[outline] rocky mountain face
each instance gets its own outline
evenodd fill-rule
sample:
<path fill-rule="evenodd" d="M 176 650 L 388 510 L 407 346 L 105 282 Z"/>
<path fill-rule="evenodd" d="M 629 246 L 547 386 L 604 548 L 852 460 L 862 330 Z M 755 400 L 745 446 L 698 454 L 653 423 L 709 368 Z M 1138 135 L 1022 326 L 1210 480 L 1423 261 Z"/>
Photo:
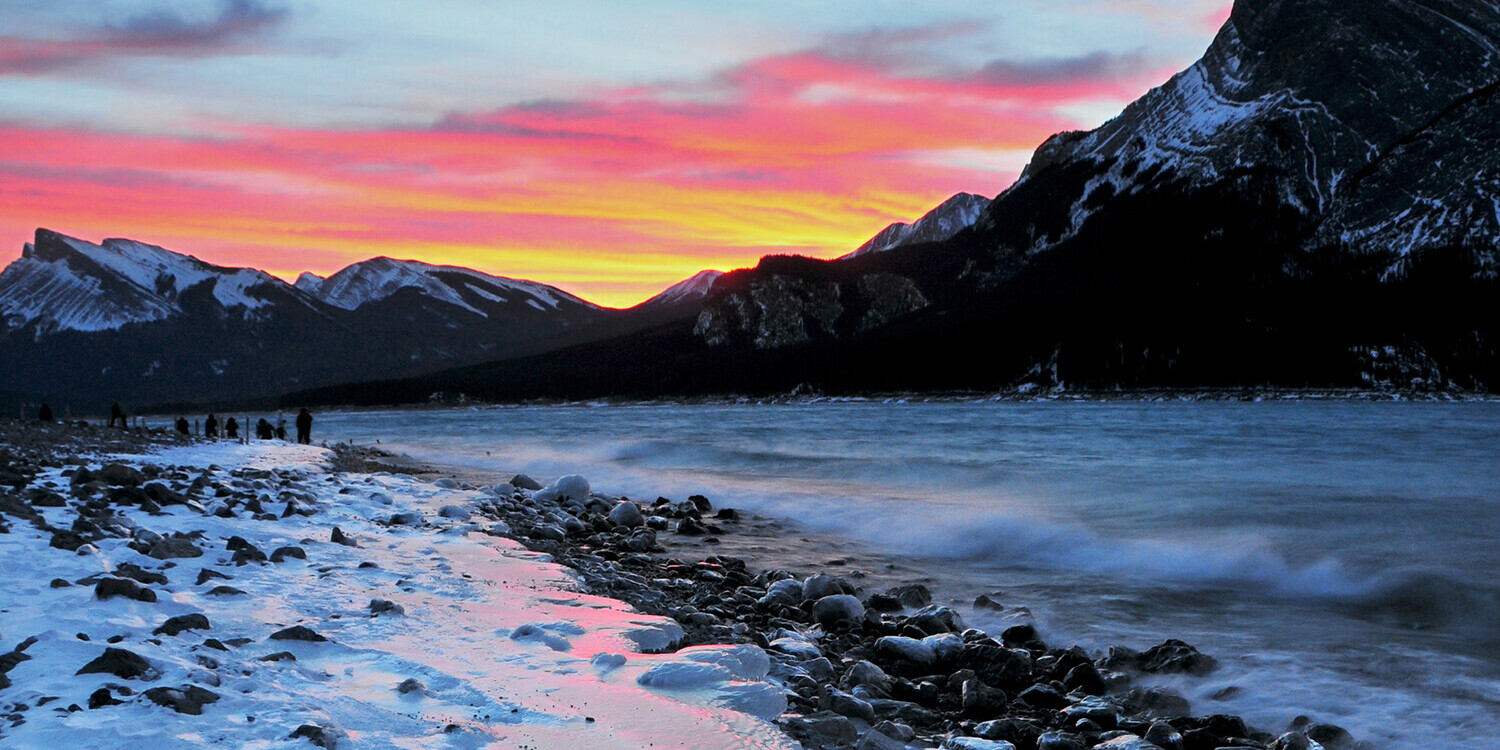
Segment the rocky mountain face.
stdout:
<path fill-rule="evenodd" d="M 990 199 L 970 193 L 957 193 L 911 224 L 898 222 L 888 226 L 856 250 L 842 257 L 849 258 L 889 250 L 901 246 L 943 241 L 974 224 L 989 205 Z"/>
<path fill-rule="evenodd" d="M 1480 0 L 1240 0 L 1203 57 L 1093 132 L 1059 133 L 1040 146 L 1019 181 L 984 207 L 972 224 L 926 242 L 898 224 L 852 255 L 832 262 L 772 257 L 718 279 L 697 321 L 536 358 L 367 388 L 359 397 L 384 401 L 434 385 L 496 397 L 732 392 L 773 393 L 805 385 L 827 392 L 946 389 L 1310 386 L 1498 390 L 1500 374 L 1500 7 Z M 632 365 L 603 372 L 588 363 L 623 359 Z"/>
<path fill-rule="evenodd" d="M 17 260 L 0 272 L 0 358 L 13 365 L 0 371 L 0 390 L 94 410 L 116 399 L 139 405 L 254 398 L 321 384 L 416 373 L 539 350 L 611 318 L 612 313 L 547 285 L 492 276 L 465 269 L 378 258 L 353 265 L 324 280 L 305 274 L 296 287 L 255 269 L 218 267 L 169 250 L 128 240 L 111 239 L 97 245 L 42 229 Z"/>

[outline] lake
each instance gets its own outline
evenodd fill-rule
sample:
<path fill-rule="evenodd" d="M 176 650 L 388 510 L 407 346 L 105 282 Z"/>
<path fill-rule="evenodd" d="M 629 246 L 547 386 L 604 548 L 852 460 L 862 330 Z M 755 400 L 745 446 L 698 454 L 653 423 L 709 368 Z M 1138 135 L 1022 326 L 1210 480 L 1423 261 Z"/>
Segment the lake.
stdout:
<path fill-rule="evenodd" d="M 705 494 L 715 503 L 790 521 L 796 529 L 772 560 L 805 570 L 849 551 L 890 565 L 883 578 L 926 579 L 940 601 L 970 602 L 983 592 L 1008 607 L 1000 612 L 959 607 L 970 624 L 995 632 L 1028 614 L 1052 645 L 1147 647 L 1173 636 L 1219 659 L 1220 670 L 1204 678 L 1155 678 L 1192 700 L 1194 714 L 1235 713 L 1268 731 L 1279 731 L 1298 713 L 1343 727 L 1378 748 L 1495 748 L 1500 702 L 1500 403 L 1298 401 L 1258 402 L 842 402 L 759 404 L 501 407 L 343 412 L 318 414 L 314 439 L 374 444 L 430 462 L 550 478 L 582 473 L 599 492 L 645 499 Z"/>

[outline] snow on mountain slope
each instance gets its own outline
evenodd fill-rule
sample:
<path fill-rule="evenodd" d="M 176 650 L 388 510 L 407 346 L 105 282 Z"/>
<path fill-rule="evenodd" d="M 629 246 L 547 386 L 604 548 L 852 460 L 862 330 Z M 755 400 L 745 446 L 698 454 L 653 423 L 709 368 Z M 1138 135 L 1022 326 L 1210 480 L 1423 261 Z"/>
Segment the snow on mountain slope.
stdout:
<path fill-rule="evenodd" d="M 702 299 L 706 297 L 717 279 L 724 273 L 716 270 L 704 270 L 667 288 L 657 295 L 637 306 L 640 308 L 669 306 Z"/>
<path fill-rule="evenodd" d="M 209 281 L 213 298 L 226 309 L 239 308 L 247 314 L 268 304 L 262 292 L 268 287 L 287 286 L 278 279 L 255 269 L 219 267 L 155 246 L 124 239 L 107 239 L 98 245 L 46 230 L 38 230 L 35 243 L 25 245 L 22 257 L 0 272 L 0 315 L 10 330 L 36 321 L 39 334 L 60 330 L 91 331 L 113 330 L 130 323 L 156 321 L 183 312 L 179 298 L 187 290 Z"/>
<path fill-rule="evenodd" d="M 891 249 L 905 245 L 945 240 L 976 222 L 990 202 L 989 198 L 969 193 L 957 193 L 913 223 L 893 223 L 878 233 L 858 249 L 842 257 L 850 258 Z"/>
<path fill-rule="evenodd" d="M 414 288 L 430 298 L 448 303 L 488 318 L 484 302 L 502 304 L 515 300 L 530 303 L 533 308 L 558 310 L 560 305 L 598 308 L 594 305 L 554 287 L 539 283 L 494 276 L 462 267 L 434 265 L 418 261 L 378 257 L 350 265 L 324 279 L 305 272 L 297 281 L 296 286 L 326 303 L 347 310 L 355 310 L 367 303 L 387 298 L 404 288 Z"/>
<path fill-rule="evenodd" d="M 1053 167 L 1092 162 L 1101 167 L 1088 184 L 1071 196 L 1071 227 L 1059 234 L 1035 236 L 1028 249 L 1042 249 L 1072 235 L 1100 201 L 1111 195 L 1139 192 L 1168 179 L 1199 186 L 1239 179 L 1254 174 L 1271 176 L 1282 204 L 1311 217 L 1333 209 L 1362 173 L 1456 102 L 1497 82 L 1500 71 L 1500 11 L 1494 3 L 1463 0 L 1241 0 L 1202 59 L 1127 107 L 1122 114 L 1091 133 L 1061 133 L 1043 144 L 1013 189 L 1022 188 Z M 1404 236 L 1422 229 L 1414 220 L 1388 232 L 1379 250 L 1399 254 L 1412 245 Z"/>

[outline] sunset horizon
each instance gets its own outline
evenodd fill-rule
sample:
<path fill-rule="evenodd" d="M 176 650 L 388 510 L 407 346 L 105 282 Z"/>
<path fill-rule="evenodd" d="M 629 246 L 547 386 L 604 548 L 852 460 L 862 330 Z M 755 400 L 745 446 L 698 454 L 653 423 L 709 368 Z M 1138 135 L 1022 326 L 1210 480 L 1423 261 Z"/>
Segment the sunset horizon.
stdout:
<path fill-rule="evenodd" d="M 304 271 L 323 276 L 370 257 L 413 259 L 550 284 L 607 307 L 629 307 L 702 270 L 748 267 L 773 252 L 833 258 L 851 251 L 891 222 L 914 220 L 956 192 L 996 195 L 1013 183 L 1037 146 L 1055 132 L 1095 127 L 1200 54 L 1228 13 L 1226 2 L 1018 4 L 1002 10 L 960 3 L 924 8 L 831 6 L 795 14 L 775 4 L 720 11 L 652 4 L 623 15 L 606 4 L 525 10 L 442 5 L 418 17 L 392 8 L 359 9 L 343 2 L 288 3 L 230 0 L 171 7 L 142 2 L 102 2 L 66 10 L 29 2 L 0 24 L 0 193 L 0 238 L 15 256 L 38 226 L 94 242 L 122 236 L 223 265 L 256 267 L 291 282 Z M 421 56 L 423 65 L 390 65 L 402 53 Z"/>

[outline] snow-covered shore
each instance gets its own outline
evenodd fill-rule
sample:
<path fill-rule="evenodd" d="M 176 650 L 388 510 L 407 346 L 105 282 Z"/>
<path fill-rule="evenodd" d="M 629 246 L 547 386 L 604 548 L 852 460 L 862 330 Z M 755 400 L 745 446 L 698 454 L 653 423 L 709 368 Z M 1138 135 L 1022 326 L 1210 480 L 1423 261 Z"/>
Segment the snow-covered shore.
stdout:
<path fill-rule="evenodd" d="M 667 618 L 643 615 L 618 601 L 582 593 L 575 574 L 511 540 L 483 533 L 489 521 L 463 513 L 491 496 L 477 489 L 447 488 L 407 475 L 331 473 L 326 449 L 258 441 L 167 447 L 147 456 L 85 456 L 91 473 L 112 462 L 142 469 L 176 494 L 171 502 L 82 504 L 70 494 L 77 467 L 53 466 L 33 477 L 27 491 L 62 499 L 31 503 L 40 519 L 16 521 L 0 537 L 0 639 L 12 653 L 0 704 L 8 713 L 0 738 L 7 747 L 173 748 L 285 746 L 290 739 L 346 747 L 740 747 L 795 747 L 770 721 L 787 705 L 782 688 L 765 680 L 768 659 L 756 646 L 706 646 L 651 656 L 680 638 L 681 626 Z M 119 577 L 153 593 L 155 601 L 100 596 Z M 78 531 L 89 542 L 73 551 L 53 545 L 45 526 Z M 112 648 L 132 653 L 145 663 L 116 654 L 103 666 L 115 672 L 76 674 Z M 299 625 L 328 640 L 302 640 L 275 636 Z M 389 524 L 394 515 L 419 513 L 423 524 Z M 334 543 L 335 528 L 358 546 Z"/>

